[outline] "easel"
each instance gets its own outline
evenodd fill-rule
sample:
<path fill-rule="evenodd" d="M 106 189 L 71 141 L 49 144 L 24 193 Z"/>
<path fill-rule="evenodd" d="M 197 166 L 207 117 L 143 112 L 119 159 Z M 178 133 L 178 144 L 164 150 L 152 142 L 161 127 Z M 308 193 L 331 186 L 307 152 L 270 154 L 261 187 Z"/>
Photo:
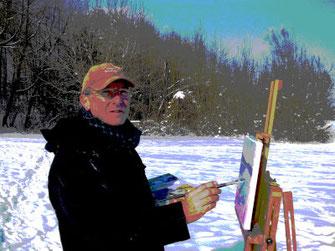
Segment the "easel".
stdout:
<path fill-rule="evenodd" d="M 266 167 L 268 156 L 275 111 L 278 91 L 282 88 L 282 80 L 276 80 L 271 82 L 266 118 L 265 128 L 263 133 L 256 133 L 256 139 L 262 140 L 263 146 L 261 161 L 259 175 L 259 181 L 256 193 L 255 208 L 254 208 L 252 225 L 250 231 L 243 229 L 241 223 L 240 225 L 245 242 L 244 251 L 268 250 L 271 251 L 276 251 L 276 233 L 279 216 L 281 199 L 283 198 L 285 224 L 286 232 L 286 236 L 287 250 L 291 251 L 293 246 L 293 251 L 297 250 L 295 227 L 292 192 L 283 192 L 279 185 L 270 177 L 270 173 L 266 171 Z"/>

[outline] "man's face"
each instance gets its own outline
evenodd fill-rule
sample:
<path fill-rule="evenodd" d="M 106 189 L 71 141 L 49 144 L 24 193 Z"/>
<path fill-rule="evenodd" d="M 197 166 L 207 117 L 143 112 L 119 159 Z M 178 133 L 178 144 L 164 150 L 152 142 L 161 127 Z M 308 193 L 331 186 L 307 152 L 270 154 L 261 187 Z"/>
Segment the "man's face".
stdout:
<path fill-rule="evenodd" d="M 122 125 L 126 120 L 129 114 L 129 109 L 130 97 L 129 90 L 124 83 L 116 81 L 110 84 L 105 88 L 99 91 L 91 90 L 90 94 L 86 97 L 88 101 L 85 105 L 82 103 L 86 110 L 90 110 L 93 116 L 112 126 Z"/>

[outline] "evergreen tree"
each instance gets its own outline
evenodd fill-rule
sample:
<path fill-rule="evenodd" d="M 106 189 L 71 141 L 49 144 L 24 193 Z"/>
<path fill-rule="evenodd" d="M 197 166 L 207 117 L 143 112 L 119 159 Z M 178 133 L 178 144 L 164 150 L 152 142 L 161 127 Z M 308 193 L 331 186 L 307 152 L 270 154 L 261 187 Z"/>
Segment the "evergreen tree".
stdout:
<path fill-rule="evenodd" d="M 277 138 L 303 142 L 308 141 L 313 141 L 326 142 L 330 137 L 329 133 L 324 127 L 328 120 L 334 120 L 335 116 L 335 111 L 332 105 L 331 93 L 333 86 L 329 73 L 319 59 L 312 56 L 308 56 L 307 51 L 303 47 L 299 48 L 298 44 L 291 38 L 287 30 L 281 29 L 280 34 L 272 30 L 271 36 L 267 38 L 272 48 L 272 57 L 271 68 L 264 71 L 269 70 L 270 72 L 264 75 L 260 82 L 265 83 L 269 83 L 269 78 L 283 80 L 284 85 L 278 96 L 278 106 L 276 114 L 276 120 L 274 128 L 274 134 Z"/>

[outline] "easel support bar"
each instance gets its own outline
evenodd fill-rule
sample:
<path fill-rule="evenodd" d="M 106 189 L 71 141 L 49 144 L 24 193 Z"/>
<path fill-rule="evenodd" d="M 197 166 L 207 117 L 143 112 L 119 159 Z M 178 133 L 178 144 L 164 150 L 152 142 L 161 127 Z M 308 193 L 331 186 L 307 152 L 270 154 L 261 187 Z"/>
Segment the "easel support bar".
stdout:
<path fill-rule="evenodd" d="M 274 118 L 276 106 L 278 90 L 282 89 L 282 80 L 276 80 L 271 82 L 267 109 L 266 120 L 265 124 L 264 133 L 269 134 L 271 137 L 272 131 Z"/>
<path fill-rule="evenodd" d="M 285 224 L 286 234 L 287 250 L 290 251 L 292 250 L 292 243 L 293 245 L 293 251 L 297 251 L 296 235 L 295 226 L 294 214 L 293 203 L 292 192 L 290 191 L 288 192 L 284 192 L 283 195 L 283 202 L 284 212 Z M 292 239 L 291 236 L 291 231 L 292 233 Z"/>
<path fill-rule="evenodd" d="M 279 217 L 280 207 L 282 195 L 282 189 L 278 186 L 271 186 L 270 184 L 270 193 L 267 212 L 266 222 L 264 232 L 265 238 L 265 242 L 261 250 L 263 251 L 267 251 L 265 250 L 271 251 L 275 250 L 276 246 L 276 233 Z"/>

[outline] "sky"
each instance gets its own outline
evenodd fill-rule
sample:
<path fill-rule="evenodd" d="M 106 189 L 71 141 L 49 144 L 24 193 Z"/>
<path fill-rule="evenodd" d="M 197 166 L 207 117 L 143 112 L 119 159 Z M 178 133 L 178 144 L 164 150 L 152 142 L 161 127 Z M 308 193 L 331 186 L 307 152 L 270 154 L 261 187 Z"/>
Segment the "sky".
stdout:
<path fill-rule="evenodd" d="M 333 62 L 335 65 L 335 0 L 218 0 L 142 0 L 148 16 L 151 18 L 154 24 L 162 33 L 175 31 L 183 36 L 191 36 L 200 26 L 208 41 L 215 39 L 227 49 L 230 55 L 235 55 L 242 43 L 251 47 L 253 55 L 259 58 L 263 56 L 269 55 L 269 47 L 264 41 L 265 35 L 269 33 L 271 28 L 279 30 L 282 26 L 288 30 L 291 36 L 295 38 L 297 42 L 306 47 L 309 53 L 321 57 L 322 61 L 329 67 Z M 332 73 L 335 74 L 335 68 Z"/>

